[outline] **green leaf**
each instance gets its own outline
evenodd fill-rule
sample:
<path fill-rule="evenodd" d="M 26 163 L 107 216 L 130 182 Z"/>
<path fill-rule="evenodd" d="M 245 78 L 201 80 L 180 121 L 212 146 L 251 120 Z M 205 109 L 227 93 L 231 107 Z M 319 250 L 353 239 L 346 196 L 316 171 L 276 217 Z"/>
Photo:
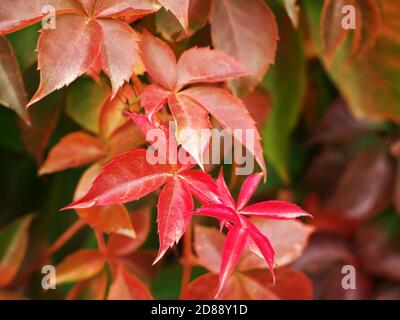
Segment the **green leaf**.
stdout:
<path fill-rule="evenodd" d="M 101 107 L 110 99 L 110 91 L 108 86 L 104 82 L 98 83 L 88 77 L 83 77 L 74 82 L 68 89 L 66 101 L 66 111 L 69 116 L 82 127 L 94 133 L 99 133 L 99 118 Z"/>
<path fill-rule="evenodd" d="M 7 37 L 14 49 L 15 54 L 19 63 L 20 67 L 23 72 L 33 65 L 37 60 L 36 46 L 40 34 L 39 31 L 41 27 L 41 24 L 36 24 L 26 28 L 18 31 L 11 34 L 7 35 Z"/>
<path fill-rule="evenodd" d="M 262 86 L 266 88 L 270 93 L 272 100 L 272 106 L 263 134 L 264 144 L 266 155 L 269 160 L 275 168 L 280 177 L 286 182 L 289 180 L 288 169 L 288 160 L 290 135 L 297 123 L 301 110 L 305 89 L 305 78 L 306 70 L 304 50 L 299 33 L 295 31 L 289 19 L 286 15 L 281 15 L 278 21 L 280 33 L 276 63 L 270 69 L 263 81 Z"/>

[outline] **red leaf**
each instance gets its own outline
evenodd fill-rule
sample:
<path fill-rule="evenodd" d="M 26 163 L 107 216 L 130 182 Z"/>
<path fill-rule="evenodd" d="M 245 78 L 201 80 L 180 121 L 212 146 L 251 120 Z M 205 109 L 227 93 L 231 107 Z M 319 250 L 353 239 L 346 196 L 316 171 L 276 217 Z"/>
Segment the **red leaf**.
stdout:
<path fill-rule="evenodd" d="M 134 238 L 136 236 L 135 231 L 132 226 L 131 220 L 128 212 L 124 205 L 111 205 L 107 206 L 99 206 L 91 208 L 77 210 L 79 217 L 86 223 L 96 230 L 106 233 L 116 233 Z M 100 164 L 95 164 L 85 171 L 80 180 L 75 192 L 74 199 L 78 199 L 87 193 L 94 179 L 100 170 Z"/>
<path fill-rule="evenodd" d="M 202 171 L 198 170 L 187 170 L 179 174 L 179 177 L 185 181 L 189 188 L 192 194 L 203 204 L 220 203 L 221 201 L 218 195 L 217 187 L 214 181 L 210 175 Z"/>
<path fill-rule="evenodd" d="M 195 214 L 213 217 L 217 219 L 222 220 L 232 221 L 238 223 L 239 223 L 239 218 L 236 212 L 231 208 L 224 205 L 214 204 L 210 205 L 204 206 L 196 210 L 194 213 Z"/>
<path fill-rule="evenodd" d="M 226 184 L 223 174 L 223 170 L 221 167 L 216 183 L 219 196 L 222 201 L 223 204 L 228 207 L 232 209 L 236 209 L 236 205 L 234 200 Z"/>
<path fill-rule="evenodd" d="M 218 273 L 220 269 L 221 261 L 221 254 L 224 243 L 225 238 L 224 234 L 220 232 L 215 228 L 204 227 L 200 225 L 196 225 L 194 229 L 194 247 L 198 258 L 198 262 L 203 266 L 214 273 Z"/>
<path fill-rule="evenodd" d="M 260 0 L 221 0 L 214 3 L 210 18 L 211 24 L 211 33 L 214 46 L 236 58 L 239 62 L 250 70 L 253 76 L 231 82 L 230 86 L 236 94 L 241 94 L 252 91 L 267 71 L 270 64 L 274 63 L 277 46 L 278 36 L 278 30 L 274 15 L 264 1 Z"/>
<path fill-rule="evenodd" d="M 106 260 L 104 256 L 97 251 L 93 250 L 88 250 L 84 249 L 74 253 L 64 259 L 61 263 L 56 266 L 56 284 L 60 284 L 68 282 L 74 282 L 88 279 L 92 277 L 100 272 L 104 265 Z"/>
<path fill-rule="evenodd" d="M 74 286 L 68 294 L 66 300 L 104 300 L 106 294 L 107 286 L 107 275 L 104 271 L 92 278 L 85 281 L 81 282 Z"/>
<path fill-rule="evenodd" d="M 41 72 L 41 81 L 40 86 L 35 95 L 29 103 L 28 106 L 33 104 L 55 90 L 59 89 L 69 84 L 89 69 L 93 62 L 100 52 L 101 29 L 98 23 L 94 20 L 89 20 L 84 17 L 73 15 L 58 17 L 56 30 L 42 29 L 38 44 L 39 57 L 38 55 L 38 65 Z"/>
<path fill-rule="evenodd" d="M 176 61 L 175 54 L 168 45 L 145 30 L 143 31 L 142 40 L 140 43 L 141 55 L 142 60 L 147 71 L 153 80 L 161 84 L 165 88 L 172 90 L 175 88 L 176 82 Z"/>
<path fill-rule="evenodd" d="M 39 171 L 40 175 L 52 173 L 63 170 L 84 165 L 95 161 L 105 156 L 106 152 L 105 147 L 101 141 L 94 137 L 84 132 L 73 132 L 63 137 L 58 144 L 55 145 L 51 150 L 45 162 Z"/>
<path fill-rule="evenodd" d="M 98 205 L 105 205 L 130 202 L 138 199 L 158 189 L 171 178 L 171 167 L 166 164 L 150 164 L 146 158 L 146 150 L 140 149 L 126 152 L 116 157 L 109 163 L 103 167 L 100 173 L 94 181 L 89 191 L 84 197 L 63 209 L 82 208 L 86 208 Z"/>
<path fill-rule="evenodd" d="M 108 300 L 151 300 L 153 299 L 150 293 L 146 287 L 134 275 L 130 273 L 123 267 L 119 266 L 117 270 L 110 288 L 108 295 Z"/>
<path fill-rule="evenodd" d="M 126 16 L 133 17 L 141 17 L 145 15 L 153 13 L 159 10 L 161 7 L 156 1 L 148 0 L 97 0 L 94 15 L 98 18 L 106 18 Z"/>
<path fill-rule="evenodd" d="M 176 178 L 165 185 L 160 194 L 158 202 L 158 214 L 157 218 L 158 226 L 158 231 L 160 242 L 160 248 L 156 259 L 154 263 L 158 262 L 163 256 L 167 250 L 180 240 L 186 229 L 190 220 L 190 214 L 193 209 L 193 200 L 188 187 L 185 182 L 177 178 Z"/>
<path fill-rule="evenodd" d="M 165 8 L 173 13 L 180 23 L 185 30 L 188 30 L 189 23 L 188 19 L 189 9 L 189 4 L 190 0 L 159 0 L 159 1 L 163 6 Z"/>
<path fill-rule="evenodd" d="M 241 100 L 231 95 L 227 90 L 211 87 L 195 87 L 183 91 L 180 95 L 186 95 L 193 99 L 208 111 L 210 112 L 223 127 L 230 130 L 238 129 L 242 130 L 233 137 L 251 153 L 259 164 L 263 171 L 264 175 L 266 175 L 266 168 L 263 156 L 263 150 L 260 142 L 261 138 L 259 134 L 254 121 L 250 116 L 248 111 L 241 101 Z M 252 133 L 254 142 L 250 144 L 246 142 L 245 136 L 247 132 Z"/>
<path fill-rule="evenodd" d="M 27 102 L 24 83 L 22 78 L 17 59 L 14 54 L 12 46 L 5 37 L 0 37 L 0 85 L 1 89 L 0 94 L 0 104 L 12 109 L 28 124 L 30 123 L 29 117 L 25 109 Z"/>
<path fill-rule="evenodd" d="M 251 93 L 242 99 L 243 103 L 246 107 L 249 112 L 251 117 L 255 120 L 259 130 L 262 130 L 264 127 L 268 118 L 272 105 L 272 100 L 270 96 L 266 91 L 259 87 Z"/>
<path fill-rule="evenodd" d="M 281 267 L 288 265 L 301 256 L 308 242 L 308 238 L 313 231 L 313 227 L 308 226 L 298 221 L 279 221 L 260 219 L 251 219 L 254 224 L 262 233 L 268 237 L 275 252 L 275 264 Z M 259 252 L 254 253 L 249 251 L 246 255 L 245 253 L 238 268 L 242 271 L 265 268 L 266 266 L 265 261 L 260 256 Z"/>
<path fill-rule="evenodd" d="M 204 151 L 209 142 L 211 135 L 208 113 L 205 109 L 191 99 L 183 95 L 175 94 L 177 95 L 171 95 L 168 100 L 168 104 L 176 123 L 176 130 L 175 135 L 178 144 L 182 145 L 185 150 L 190 153 L 199 165 L 202 167 Z"/>
<path fill-rule="evenodd" d="M 247 292 L 251 295 L 253 299 L 262 299 L 299 300 L 309 300 L 313 299 L 313 290 L 312 283 L 306 275 L 299 271 L 287 268 L 284 268 L 277 271 L 276 276 L 276 281 L 274 285 L 268 285 L 271 281 L 271 275 L 267 272 L 259 270 L 255 271 L 247 272 L 243 274 L 244 278 L 242 282 Z M 273 297 L 270 297 L 272 293 Z"/>
<path fill-rule="evenodd" d="M 164 89 L 157 85 L 147 85 L 144 89 L 141 95 L 141 104 L 144 108 L 146 113 L 151 120 L 153 115 L 159 111 L 163 107 L 164 107 L 170 94 L 170 92 Z"/>
<path fill-rule="evenodd" d="M 146 208 L 136 211 L 130 214 L 130 216 L 136 235 L 135 239 L 122 235 L 112 234 L 109 238 L 108 245 L 107 243 L 108 250 L 111 254 L 119 256 L 126 256 L 136 251 L 146 240 L 148 236 L 150 229 L 150 208 L 146 207 Z"/>
<path fill-rule="evenodd" d="M 184 52 L 180 58 L 177 65 L 177 84 L 178 88 L 184 87 L 185 85 L 202 82 L 222 82 L 230 79 L 248 75 L 248 71 L 233 58 L 224 52 L 207 48 L 202 48 L 194 47 Z"/>
<path fill-rule="evenodd" d="M 56 14 L 68 14 L 72 13 L 81 14 L 81 7 L 76 1 L 72 0 L 30 0 L 28 5 L 26 0 L 2 0 L 0 3 L 0 35 L 1 35 L 16 31 L 39 21 L 49 13 L 45 12 L 41 12 L 46 5 L 52 5 L 56 10 Z"/>
<path fill-rule="evenodd" d="M 229 279 L 238 263 L 241 255 L 245 248 L 247 243 L 247 239 L 248 235 L 245 229 L 242 229 L 240 226 L 234 225 L 228 232 L 224 245 L 222 254 L 220 271 L 219 276 L 219 285 L 217 295 L 218 296 L 222 289 L 225 285 Z"/>
<path fill-rule="evenodd" d="M 219 284 L 218 275 L 212 273 L 208 273 L 199 277 L 190 283 L 189 287 L 183 295 L 182 299 L 187 300 L 211 300 L 215 299 L 222 300 L 243 300 L 251 298 L 243 291 L 237 275 L 230 278 L 226 286 L 220 293 L 217 297 L 216 295 L 218 288 Z"/>
<path fill-rule="evenodd" d="M 136 124 L 138 128 L 141 132 L 143 136 L 147 138 L 149 131 L 157 128 L 149 119 L 147 116 L 140 114 L 136 114 L 138 113 L 124 111 L 125 114 Z"/>
<path fill-rule="evenodd" d="M 312 299 L 313 295 L 312 285 L 309 279 L 302 273 L 298 271 L 290 269 L 282 269 L 277 272 L 277 280 L 274 286 L 270 285 L 271 281 L 271 277 L 269 273 L 260 271 L 249 273 L 241 273 L 237 274 L 230 279 L 227 284 L 218 297 L 219 300 L 271 300 L 284 299 L 289 300 Z M 214 274 L 208 273 L 194 280 L 189 286 L 182 299 L 199 300 L 210 300 L 214 299 L 218 286 L 218 276 Z"/>
<path fill-rule="evenodd" d="M 112 86 L 112 97 L 114 97 L 125 82 L 129 80 L 134 70 L 134 67 L 137 62 L 138 54 L 138 46 L 139 36 L 130 26 L 123 22 L 112 20 L 105 20 L 99 19 L 97 21 L 101 27 L 103 37 L 102 40 L 102 53 L 103 67 L 105 72 L 110 78 Z"/>
<path fill-rule="evenodd" d="M 115 131 L 109 139 L 109 148 L 107 156 L 107 160 L 111 159 L 115 156 L 127 151 L 134 150 L 145 144 L 146 142 L 138 128 L 128 121 L 127 123 Z"/>
<path fill-rule="evenodd" d="M 269 239 L 262 233 L 250 222 L 249 221 L 246 225 L 248 229 L 248 232 L 252 240 L 258 248 L 259 249 L 261 254 L 264 258 L 267 263 L 268 266 L 271 273 L 273 282 L 275 282 L 274 263 L 275 253 Z"/>
<path fill-rule="evenodd" d="M 288 202 L 274 200 L 276 201 L 266 201 L 257 203 L 244 208 L 239 212 L 253 216 L 257 216 L 265 218 L 281 220 L 294 219 L 305 216 L 311 216 L 299 207 L 295 205 Z"/>
<path fill-rule="evenodd" d="M 247 203 L 250 199 L 256 190 L 259 183 L 263 175 L 259 173 L 255 173 L 246 178 L 242 186 L 238 197 L 237 206 L 237 210 L 241 210 Z"/>

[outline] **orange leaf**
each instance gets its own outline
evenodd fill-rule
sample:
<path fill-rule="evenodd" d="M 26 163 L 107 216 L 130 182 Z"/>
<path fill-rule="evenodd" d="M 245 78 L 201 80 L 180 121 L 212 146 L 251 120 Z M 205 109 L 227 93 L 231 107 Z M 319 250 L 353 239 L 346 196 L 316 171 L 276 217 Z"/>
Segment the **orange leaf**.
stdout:
<path fill-rule="evenodd" d="M 90 250 L 84 249 L 72 254 L 64 259 L 61 263 L 56 266 L 56 284 L 60 284 L 68 282 L 74 282 L 88 279 L 92 277 L 100 272 L 104 266 L 106 259 L 101 253 L 95 250 Z"/>

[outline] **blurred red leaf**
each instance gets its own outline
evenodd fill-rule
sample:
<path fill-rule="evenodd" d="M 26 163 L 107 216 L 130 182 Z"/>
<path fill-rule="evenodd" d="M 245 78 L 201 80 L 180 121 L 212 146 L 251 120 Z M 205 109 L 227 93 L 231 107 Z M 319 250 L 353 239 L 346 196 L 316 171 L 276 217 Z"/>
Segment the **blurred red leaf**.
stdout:
<path fill-rule="evenodd" d="M 212 8 L 210 19 L 211 23 L 211 33 L 214 46 L 219 49 L 233 56 L 251 71 L 252 75 L 243 79 L 237 80 L 230 82 L 230 88 L 238 95 L 243 95 L 248 92 L 253 90 L 257 84 L 261 80 L 271 64 L 274 63 L 277 46 L 278 37 L 278 30 L 274 15 L 264 1 L 258 0 L 254 0 L 250 2 L 245 0 L 222 0 L 215 2 Z M 243 23 L 243 21 L 247 21 L 252 23 Z"/>
<path fill-rule="evenodd" d="M 307 245 L 309 236 L 313 231 L 313 227 L 308 226 L 298 221 L 280 221 L 259 219 L 253 219 L 255 226 L 259 228 L 262 233 L 268 236 L 275 251 L 275 264 L 281 267 L 289 265 L 301 256 Z M 265 268 L 267 263 L 259 256 L 252 252 L 248 251 L 242 258 L 239 267 L 239 269 L 243 271 L 248 270 Z"/>
<path fill-rule="evenodd" d="M 107 275 L 105 272 L 101 272 L 101 273 L 92 278 L 85 281 L 79 283 L 74 286 L 69 292 L 66 299 L 69 300 L 104 300 L 105 298 L 107 286 Z"/>
<path fill-rule="evenodd" d="M 93 136 L 83 132 L 73 132 L 63 137 L 59 142 L 59 143 L 52 148 L 45 162 L 39 170 L 40 175 L 52 173 L 59 171 L 84 165 L 102 158 L 106 153 L 105 147 L 101 141 Z"/>
<path fill-rule="evenodd" d="M 359 221 L 375 215 L 385 208 L 390 204 L 392 195 L 394 178 L 394 164 L 391 158 L 385 153 L 372 147 L 362 151 L 351 160 L 340 179 L 333 194 L 329 198 L 326 205 L 327 210 L 341 214 L 348 219 Z"/>
<path fill-rule="evenodd" d="M 92 277 L 97 274 L 103 269 L 106 259 L 99 251 L 83 249 L 68 256 L 60 263 L 56 267 L 56 284 L 86 280 Z"/>
<path fill-rule="evenodd" d="M 312 299 L 313 295 L 312 284 L 304 274 L 295 270 L 286 268 L 277 271 L 276 276 L 276 282 L 273 286 L 271 276 L 268 272 L 262 271 L 254 271 L 237 274 L 230 278 L 229 281 L 217 299 L 224 300 L 274 300 L 278 299 L 291 300 L 295 300 Z M 201 276 L 192 282 L 182 299 L 199 300 L 209 300 L 214 299 L 218 286 L 218 276 L 214 274 L 209 273 Z"/>
<path fill-rule="evenodd" d="M 132 274 L 127 271 L 123 266 L 119 266 L 116 271 L 109 291 L 107 299 L 110 300 L 151 300 L 153 299 L 150 293 L 146 287 Z"/>

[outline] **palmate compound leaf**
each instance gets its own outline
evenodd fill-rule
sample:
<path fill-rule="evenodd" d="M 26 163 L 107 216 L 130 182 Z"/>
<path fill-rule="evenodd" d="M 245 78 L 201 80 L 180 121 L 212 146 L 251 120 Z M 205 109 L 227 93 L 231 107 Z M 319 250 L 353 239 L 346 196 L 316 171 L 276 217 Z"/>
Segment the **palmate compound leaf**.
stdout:
<path fill-rule="evenodd" d="M 236 272 L 229 280 L 216 298 L 220 299 L 312 299 L 312 285 L 305 275 L 298 271 L 286 268 L 281 268 L 275 271 L 276 277 L 276 284 L 272 285 L 272 277 L 265 271 L 256 269 L 265 269 L 266 265 L 264 261 L 247 249 L 241 258 Z M 257 219 L 256 221 L 252 220 L 258 228 L 271 239 L 271 243 L 276 249 L 276 263 L 283 267 L 294 261 L 304 250 L 312 228 L 296 221 L 283 222 Z M 194 231 L 194 247 L 197 255 L 198 263 L 214 273 L 218 273 L 220 268 L 222 251 L 224 246 L 225 236 L 215 228 L 205 227 L 196 224 Z M 214 299 L 219 287 L 218 275 L 213 274 L 207 274 L 193 281 L 183 299 Z M 286 237 L 293 232 L 295 236 Z"/>
<path fill-rule="evenodd" d="M 160 249 L 157 261 L 161 258 L 167 249 L 179 240 L 186 228 L 193 206 L 192 194 L 202 202 L 211 203 L 219 200 L 214 182 L 208 174 L 198 170 L 190 170 L 193 166 L 188 166 L 164 164 L 150 164 L 146 156 L 147 151 L 138 149 L 121 154 L 105 165 L 85 195 L 64 209 L 68 209 L 89 210 L 93 210 L 99 206 L 120 204 L 136 200 L 160 188 L 165 185 L 161 192 L 158 210 Z M 146 134 L 147 127 L 151 128 L 151 124 L 146 117 L 131 113 L 131 117 Z"/>
<path fill-rule="evenodd" d="M 243 208 L 239 209 L 232 200 L 223 178 L 222 170 L 217 181 L 218 189 L 221 201 L 220 203 L 206 205 L 196 210 L 194 214 L 209 216 L 219 219 L 228 230 L 226 240 L 223 247 L 219 275 L 219 284 L 217 293 L 221 294 L 236 266 L 238 265 L 241 254 L 247 247 L 265 260 L 273 278 L 275 280 L 274 271 L 275 251 L 267 236 L 260 231 L 248 217 L 254 215 L 254 216 L 276 220 L 282 220 L 295 219 L 302 216 L 311 216 L 300 208 L 287 202 L 279 201 L 266 201 L 247 206 L 245 205 L 255 190 L 254 185 L 260 180 L 258 174 L 254 174 L 247 178 L 243 185 L 241 192 L 241 205 Z M 251 187 L 252 193 L 243 189 Z M 216 262 L 212 263 L 215 267 Z"/>
<path fill-rule="evenodd" d="M 95 2 L 85 1 L 81 4 L 76 0 L 33 0 L 28 4 L 23 0 L 4 0 L 0 5 L 2 17 L 0 27 L 0 34 L 12 32 L 37 22 L 45 16 L 51 8 L 55 8 L 55 14 L 65 14 L 55 19 L 56 27 L 52 29 L 45 28 L 41 30 L 41 35 L 38 42 L 38 66 L 41 72 L 41 82 L 38 90 L 27 106 L 32 105 L 50 93 L 67 85 L 86 72 L 98 73 L 102 68 L 111 79 L 113 97 L 124 83 L 129 80 L 136 63 L 138 35 L 131 29 L 127 23 L 112 19 L 127 15 L 140 17 L 158 10 L 160 6 L 152 0 L 110 1 L 98 1 L 94 9 Z"/>
<path fill-rule="evenodd" d="M 246 1 L 248 0 L 219 0 L 214 2 L 210 17 L 212 41 L 215 47 L 229 54 L 234 57 L 251 71 L 252 75 L 245 78 L 232 81 L 229 83 L 230 87 L 236 95 L 244 95 L 255 88 L 256 84 L 261 80 L 271 64 L 274 63 L 278 38 L 279 40 L 278 31 L 274 15 L 264 1 L 260 0 Z"/>
<path fill-rule="evenodd" d="M 177 142 L 183 146 L 198 162 L 204 153 L 205 139 L 201 138 L 201 131 L 206 132 L 209 128 L 209 124 L 201 107 L 213 116 L 228 130 L 238 129 L 235 139 L 241 144 L 245 146 L 256 159 L 266 175 L 266 170 L 260 138 L 255 122 L 242 102 L 227 90 L 211 87 L 199 86 L 181 90 L 186 85 L 196 83 L 210 83 L 219 82 L 247 75 L 248 71 L 228 55 L 220 51 L 207 48 L 193 48 L 183 53 L 177 63 L 174 53 L 168 45 L 144 30 L 142 37 L 141 46 L 141 57 L 145 67 L 150 76 L 158 85 L 152 85 L 144 90 L 142 104 L 150 118 L 165 105 L 169 96 L 169 106 L 177 123 Z M 195 132 L 191 140 L 178 134 L 184 129 L 190 125 Z M 249 130 L 254 135 L 248 142 L 245 137 Z M 187 114 L 186 110 L 192 110 L 191 114 Z"/>

